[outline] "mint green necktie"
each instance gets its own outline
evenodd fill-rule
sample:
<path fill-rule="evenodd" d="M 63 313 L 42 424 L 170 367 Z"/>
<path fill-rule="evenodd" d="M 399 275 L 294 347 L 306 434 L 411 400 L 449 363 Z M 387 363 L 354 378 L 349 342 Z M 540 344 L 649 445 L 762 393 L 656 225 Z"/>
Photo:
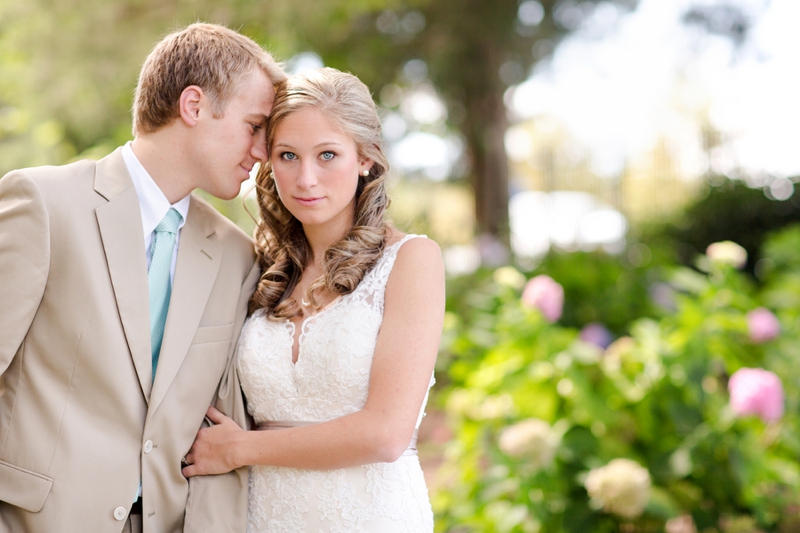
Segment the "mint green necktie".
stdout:
<path fill-rule="evenodd" d="M 152 368 L 152 378 L 154 379 L 163 337 L 171 293 L 170 270 L 174 246 L 178 228 L 182 218 L 181 214 L 173 208 L 171 208 L 155 229 L 151 245 L 152 254 L 148 274 L 150 314 Z"/>

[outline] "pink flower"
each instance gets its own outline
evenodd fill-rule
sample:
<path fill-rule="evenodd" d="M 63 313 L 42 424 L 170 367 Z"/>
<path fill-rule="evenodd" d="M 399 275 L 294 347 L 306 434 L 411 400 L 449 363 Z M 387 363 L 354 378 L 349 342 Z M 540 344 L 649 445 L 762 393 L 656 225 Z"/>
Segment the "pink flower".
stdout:
<path fill-rule="evenodd" d="M 528 281 L 524 288 L 521 299 L 526 306 L 539 310 L 548 322 L 556 322 L 562 315 L 564 299 L 564 294 L 563 287 L 547 275 L 539 275 Z"/>
<path fill-rule="evenodd" d="M 605 349 L 611 344 L 614 339 L 610 331 L 601 324 L 599 323 L 588 323 L 581 331 L 579 335 L 580 340 L 597 346 L 603 349 Z"/>
<path fill-rule="evenodd" d="M 728 386 L 731 407 L 737 416 L 757 415 L 767 422 L 781 418 L 784 411 L 784 392 L 782 384 L 777 375 L 772 372 L 758 368 L 741 368 L 732 375 L 729 381 Z"/>
<path fill-rule="evenodd" d="M 778 336 L 781 330 L 780 324 L 777 318 L 772 312 L 765 308 L 760 307 L 747 312 L 747 322 L 749 335 L 752 342 L 757 343 L 762 343 L 770 340 Z"/>

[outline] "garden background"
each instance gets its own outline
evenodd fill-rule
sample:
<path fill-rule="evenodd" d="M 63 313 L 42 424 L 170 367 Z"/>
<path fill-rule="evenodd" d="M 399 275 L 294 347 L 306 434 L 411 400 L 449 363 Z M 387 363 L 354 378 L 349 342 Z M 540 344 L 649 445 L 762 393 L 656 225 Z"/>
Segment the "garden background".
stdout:
<path fill-rule="evenodd" d="M 428 234 L 442 245 L 448 272 L 447 314 L 434 388 L 419 445 L 439 532 L 800 532 L 800 392 L 800 199 L 793 190 L 800 177 L 799 33 L 792 26 L 800 11 L 793 0 L 159 0 L 0 0 L 0 175 L 14 168 L 102 157 L 130 138 L 130 106 L 138 69 L 153 44 L 171 30 L 197 20 L 222 23 L 255 38 L 294 71 L 326 65 L 353 72 L 367 82 L 381 110 L 391 163 L 391 218 L 404 230 Z M 253 230 L 251 184 L 245 184 L 240 199 L 213 204 L 247 231 Z"/>

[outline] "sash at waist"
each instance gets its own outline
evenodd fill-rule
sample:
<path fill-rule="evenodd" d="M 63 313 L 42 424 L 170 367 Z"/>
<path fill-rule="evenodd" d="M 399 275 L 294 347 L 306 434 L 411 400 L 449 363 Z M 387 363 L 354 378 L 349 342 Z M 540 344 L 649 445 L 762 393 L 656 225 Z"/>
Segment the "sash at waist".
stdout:
<path fill-rule="evenodd" d="M 257 424 L 257 430 L 274 430 L 294 428 L 312 425 L 320 423 L 321 422 L 303 421 L 292 421 L 283 420 L 279 421 L 265 421 Z M 403 452 L 402 456 L 410 456 L 417 455 L 418 428 L 415 428 L 411 440 L 407 449 Z"/>

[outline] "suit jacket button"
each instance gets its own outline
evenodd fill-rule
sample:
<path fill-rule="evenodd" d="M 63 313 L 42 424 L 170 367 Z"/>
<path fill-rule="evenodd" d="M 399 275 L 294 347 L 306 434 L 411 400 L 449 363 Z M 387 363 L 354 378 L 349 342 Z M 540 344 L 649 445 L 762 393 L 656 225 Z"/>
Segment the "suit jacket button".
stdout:
<path fill-rule="evenodd" d="M 146 454 L 151 452 L 151 451 L 153 447 L 153 443 L 151 440 L 147 440 L 144 444 L 143 450 Z"/>
<path fill-rule="evenodd" d="M 127 510 L 123 507 L 117 507 L 114 511 L 113 515 L 116 520 L 120 521 L 124 520 L 127 516 Z"/>

